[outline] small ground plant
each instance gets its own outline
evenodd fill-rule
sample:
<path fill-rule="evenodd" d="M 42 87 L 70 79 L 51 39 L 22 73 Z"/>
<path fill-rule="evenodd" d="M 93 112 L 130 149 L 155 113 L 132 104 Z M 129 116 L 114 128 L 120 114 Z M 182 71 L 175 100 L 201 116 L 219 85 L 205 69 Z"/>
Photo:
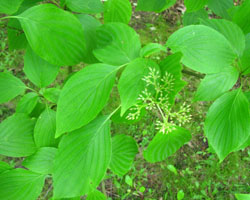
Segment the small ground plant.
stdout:
<path fill-rule="evenodd" d="M 172 34 L 164 43 L 149 43 L 142 46 L 140 37 L 134 29 L 129 26 L 133 8 L 130 0 L 63 0 L 59 1 L 25 0 L 0 0 L 1 25 L 7 31 L 9 49 L 13 51 L 24 50 L 24 66 L 19 75 L 11 72 L 10 67 L 13 63 L 8 61 L 0 63 L 0 103 L 17 102 L 14 114 L 4 119 L 0 125 L 0 154 L 21 161 L 19 166 L 0 161 L 0 199 L 21 200 L 33 200 L 38 198 L 42 191 L 45 181 L 50 182 L 48 191 L 53 190 L 53 199 L 106 199 L 105 184 L 100 191 L 100 184 L 109 170 L 108 176 L 117 175 L 124 178 L 126 184 L 133 188 L 133 178 L 127 174 L 133 166 L 134 159 L 139 152 L 148 163 L 157 163 L 167 159 L 191 140 L 191 131 L 187 127 L 192 121 L 191 104 L 183 99 L 177 105 L 176 100 L 187 83 L 183 79 L 183 66 L 189 69 L 186 73 L 190 73 L 203 78 L 192 100 L 212 103 L 204 119 L 204 132 L 209 145 L 209 150 L 218 156 L 220 164 L 230 153 L 245 149 L 250 144 L 250 96 L 249 85 L 250 63 L 250 0 L 235 2 L 231 0 L 184 0 L 185 12 L 182 17 L 183 26 Z M 152 116 L 152 138 L 139 148 L 136 139 L 126 134 L 111 133 L 112 124 L 135 124 L 149 114 Z M 176 5 L 176 0 L 137 0 L 135 11 L 154 12 L 160 13 Z M 57 79 L 62 68 L 68 68 L 68 75 L 61 80 Z M 173 165 L 161 165 L 177 176 L 178 172 Z M 142 199 L 145 188 L 142 184 L 138 189 L 138 199 Z M 177 194 L 177 200 L 185 199 L 185 193 L 180 189 Z M 192 171 L 187 168 L 180 173 L 188 176 L 192 175 Z M 249 198 L 248 194 L 236 194 L 237 199 Z M 125 200 L 127 195 L 116 198 Z M 116 102 L 116 107 L 109 103 Z M 47 199 L 48 192 L 43 196 Z"/>

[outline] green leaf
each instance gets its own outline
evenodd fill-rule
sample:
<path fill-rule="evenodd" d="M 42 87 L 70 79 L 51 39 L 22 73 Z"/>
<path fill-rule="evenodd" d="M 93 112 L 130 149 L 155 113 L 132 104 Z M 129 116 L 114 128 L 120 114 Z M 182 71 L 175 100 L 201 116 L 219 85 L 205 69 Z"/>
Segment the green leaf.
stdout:
<path fill-rule="evenodd" d="M 19 168 L 19 169 L 10 170 L 10 171 L 0 174 L 0 199 L 11 200 L 32 200 L 37 199 L 40 194 L 42 191 L 43 186 L 45 178 L 45 175 L 38 174 L 30 171 Z"/>
<path fill-rule="evenodd" d="M 107 0 L 104 4 L 104 23 L 115 22 L 119 22 L 123 23 L 128 24 L 131 18 L 132 12 L 132 8 L 131 4 L 129 0 Z"/>
<path fill-rule="evenodd" d="M 210 27 L 221 33 L 231 44 L 232 48 L 233 48 L 235 53 L 239 56 L 241 56 L 242 55 L 245 48 L 245 38 L 244 34 L 240 28 L 235 24 L 232 22 L 222 19 L 212 19 L 208 20 L 201 20 L 201 22 L 202 24 Z"/>
<path fill-rule="evenodd" d="M 167 165 L 167 169 L 176 175 L 178 175 L 178 174 L 177 170 L 174 165 Z"/>
<path fill-rule="evenodd" d="M 138 0 L 138 6 L 136 7 L 136 11 L 146 11 L 153 12 L 151 11 L 157 12 L 161 12 L 169 8 L 175 4 L 176 2 L 176 0 Z"/>
<path fill-rule="evenodd" d="M 245 75 L 249 73 L 250 73 L 250 33 L 246 35 L 245 38 L 245 49 L 241 58 L 241 71 L 243 71 Z"/>
<path fill-rule="evenodd" d="M 52 4 L 40 4 L 42 5 L 35 6 L 27 10 L 18 16 L 17 17 L 20 22 L 22 26 L 29 44 L 36 54 L 45 60 L 52 64 L 60 66 L 77 64 L 83 60 L 83 56 L 85 52 L 85 48 L 84 35 L 83 29 L 78 19 L 72 14 L 59 8 Z"/>
<path fill-rule="evenodd" d="M 250 194 L 235 194 L 236 199 L 239 200 L 250 200 Z"/>
<path fill-rule="evenodd" d="M 33 138 L 33 130 L 35 122 L 36 121 L 32 120 L 25 115 L 23 114 L 16 114 L 4 120 L 0 125 L 0 154 L 7 156 L 14 157 L 19 157 L 28 156 L 32 154 L 36 151 L 36 147 Z"/>
<path fill-rule="evenodd" d="M 61 90 L 57 88 L 46 88 L 43 92 L 42 90 L 42 94 L 44 97 L 45 98 L 49 101 L 53 103 L 57 103 L 61 92 Z"/>
<path fill-rule="evenodd" d="M 16 50 L 25 49 L 28 43 L 23 30 L 20 23 L 17 19 L 9 19 L 8 26 L 8 39 L 9 49 L 12 50 Z M 15 15 L 19 14 L 23 12 L 31 7 L 35 6 L 38 2 L 43 1 L 41 0 L 24 0 L 21 5 L 17 12 L 15 12 Z"/>
<path fill-rule="evenodd" d="M 93 190 L 95 191 L 90 192 L 87 197 L 86 200 L 106 200 L 107 198 L 105 195 L 98 190 Z"/>
<path fill-rule="evenodd" d="M 236 149 L 244 143 L 248 138 L 250 134 L 250 119 L 249 102 L 245 96 L 240 89 L 238 89 L 227 93 L 218 98 L 212 105 L 209 109 L 205 122 L 205 133 L 208 139 L 209 143 L 215 151 L 219 158 L 222 162 L 228 154 Z"/>
<path fill-rule="evenodd" d="M 133 179 L 128 175 L 126 175 L 125 177 L 125 181 L 131 188 L 133 185 Z"/>
<path fill-rule="evenodd" d="M 194 100 L 197 101 L 212 101 L 219 97 L 220 96 L 225 92 L 229 90 L 234 86 L 238 79 L 239 75 L 239 73 L 236 68 L 232 67 L 231 67 L 222 72 L 214 74 L 208 74 L 201 82 L 196 93 L 195 92 L 195 96 Z"/>
<path fill-rule="evenodd" d="M 201 9 L 206 5 L 208 0 L 184 0 L 184 5 L 186 6 L 187 12 L 192 12 L 197 11 Z"/>
<path fill-rule="evenodd" d="M 96 32 L 97 28 L 101 26 L 102 25 L 98 20 L 91 16 L 86 14 L 79 14 L 81 15 L 76 15 L 82 25 L 84 32 L 85 40 L 86 44 L 86 49 L 83 60 L 86 63 L 96 63 L 98 62 L 97 58 L 93 55 L 93 50 L 97 47 L 96 36 L 97 33 Z"/>
<path fill-rule="evenodd" d="M 49 200 L 81 200 L 81 197 L 73 197 L 71 198 L 62 198 L 58 199 L 52 198 Z"/>
<path fill-rule="evenodd" d="M 160 64 L 160 67 L 162 75 L 164 75 L 167 73 L 172 75 L 174 79 L 174 82 L 173 91 L 169 92 L 168 96 L 169 98 L 169 102 L 172 106 L 173 105 L 175 100 L 175 96 L 181 91 L 186 84 L 186 82 L 182 80 L 182 67 L 180 63 L 181 57 L 182 59 L 182 54 L 180 53 L 176 53 L 166 57 L 166 59 L 162 60 Z"/>
<path fill-rule="evenodd" d="M 1 90 L 0 97 L 0 104 L 3 103 L 7 102 L 11 100 L 17 96 L 25 92 L 26 87 L 24 83 L 22 81 L 11 74 L 10 73 L 0 72 L 0 92 Z"/>
<path fill-rule="evenodd" d="M 32 92 L 25 94 L 20 100 L 17 105 L 16 109 L 16 113 L 21 113 L 30 114 L 34 109 L 37 104 L 39 98 L 37 94 Z"/>
<path fill-rule="evenodd" d="M 133 161 L 135 157 L 138 152 L 138 148 L 136 142 L 132 137 L 121 134 L 122 135 L 117 135 L 112 138 L 112 155 L 110 165 L 110 169 L 116 174 L 120 176 L 122 176 L 126 174 L 130 169 L 132 165 Z"/>
<path fill-rule="evenodd" d="M 139 57 L 139 54 L 141 46 L 139 36 L 135 31 L 135 30 L 131 28 L 127 25 L 122 23 L 111 23 L 101 26 L 97 31 L 97 49 L 94 50 L 94 54 L 98 60 L 102 61 L 101 62 L 113 65 L 120 65 L 125 64 L 130 62 L 136 58 Z"/>
<path fill-rule="evenodd" d="M 16 19 L 10 19 L 8 23 L 8 39 L 9 49 L 12 50 L 16 50 L 25 49 L 27 45 L 27 40 L 21 26 L 20 22 Z"/>
<path fill-rule="evenodd" d="M 181 200 L 184 199 L 185 194 L 184 194 L 183 190 L 179 190 L 181 191 L 178 191 L 177 196 L 177 200 Z"/>
<path fill-rule="evenodd" d="M 198 24 L 200 23 L 200 19 L 208 19 L 208 13 L 203 9 L 201 9 L 196 11 L 190 12 L 185 12 L 183 16 L 183 25 L 185 26 Z"/>
<path fill-rule="evenodd" d="M 249 101 L 250 103 L 250 90 L 249 92 L 245 92 L 244 94 L 247 98 Z"/>
<path fill-rule="evenodd" d="M 54 197 L 59 198 L 63 197 L 68 198 L 76 196 L 80 196 L 88 193 L 91 188 L 95 188 L 98 186 L 105 174 L 111 158 L 111 147 L 110 124 L 108 117 L 102 116 L 97 118 L 86 126 L 83 127 L 63 137 L 59 145 L 57 156 L 56 154 L 54 169 L 56 169 L 53 174 L 54 184 Z M 70 181 L 70 184 L 66 184 Z"/>
<path fill-rule="evenodd" d="M 53 147 L 57 146 L 59 140 L 55 139 L 56 125 L 56 113 L 55 111 L 48 108 L 46 108 L 41 114 L 38 118 L 34 129 L 34 139 L 37 146 L 38 147 Z"/>
<path fill-rule="evenodd" d="M 141 49 L 140 53 L 140 57 L 147 57 L 152 55 L 153 54 L 158 53 L 162 51 L 166 52 L 166 47 L 163 46 L 163 45 L 156 43 L 150 43 L 148 44 Z"/>
<path fill-rule="evenodd" d="M 24 60 L 24 71 L 29 80 L 34 84 L 40 88 L 41 88 L 45 87 L 49 85 L 55 80 L 60 68 L 60 67 L 53 65 L 49 63 L 34 53 L 32 49 L 29 46 L 26 50 L 26 52 Z"/>
<path fill-rule="evenodd" d="M 234 1 L 232 0 L 208 0 L 208 3 L 207 4 L 210 9 L 217 15 L 223 18 L 227 19 L 231 19 L 230 15 L 228 14 L 227 10 L 233 7 L 234 5 Z"/>
<path fill-rule="evenodd" d="M 237 24 L 242 29 L 245 34 L 249 33 L 250 31 L 250 23 L 249 19 L 250 13 L 250 0 L 245 0 L 242 4 L 236 11 L 233 16 L 233 22 Z"/>
<path fill-rule="evenodd" d="M 16 12 L 20 6 L 23 0 L 1 0 L 0 3 L 0 13 L 2 13 L 10 15 Z"/>
<path fill-rule="evenodd" d="M 83 0 L 85 1 L 79 0 L 65 0 L 66 6 L 72 11 L 80 13 L 85 13 L 92 14 L 99 13 L 103 12 L 103 3 L 102 5 L 101 0 Z"/>
<path fill-rule="evenodd" d="M 170 36 L 167 42 L 167 46 L 170 47 L 173 52 L 182 52 L 183 56 L 182 61 L 183 64 L 192 69 L 202 73 L 216 73 L 222 71 L 226 68 L 230 66 L 236 56 L 229 42 L 223 35 L 211 28 L 203 25 L 191 25 L 180 29 Z"/>
<path fill-rule="evenodd" d="M 149 162 L 153 163 L 157 162 L 162 161 L 173 154 L 174 153 L 182 146 L 191 139 L 191 135 L 190 132 L 185 129 L 180 127 L 176 127 L 176 130 L 173 131 L 167 134 L 159 133 L 157 133 L 157 134 L 150 143 L 146 150 L 144 152 L 144 158 Z"/>
<path fill-rule="evenodd" d="M 39 149 L 38 150 L 35 154 L 34 154 L 26 158 L 25 159 L 22 163 L 23 166 L 34 172 L 42 174 L 50 174 L 52 173 L 53 165 L 57 149 L 52 147 L 44 147 Z"/>
<path fill-rule="evenodd" d="M 1 161 L 0 162 L 0 174 L 8 170 L 12 169 L 10 165 L 8 163 Z"/>
<path fill-rule="evenodd" d="M 57 120 L 56 129 L 57 127 L 56 137 L 58 137 L 64 133 L 75 130 L 87 124 L 95 118 L 107 103 L 113 86 L 114 85 L 116 72 L 119 68 L 112 66 L 104 64 L 94 64 L 86 67 L 81 70 L 73 75 L 66 83 L 60 95 L 57 111 Z"/>
<path fill-rule="evenodd" d="M 32 7 L 36 5 L 38 5 L 38 3 L 44 1 L 42 0 L 23 0 L 22 4 L 21 5 L 16 13 L 14 13 L 15 15 L 19 14 Z"/>
<path fill-rule="evenodd" d="M 126 67 L 121 76 L 118 84 L 118 88 L 121 100 L 121 116 L 132 106 L 136 103 L 138 98 L 141 93 L 145 88 L 146 84 L 147 83 L 141 79 L 145 76 L 148 75 L 150 67 L 155 69 L 159 71 L 159 67 L 155 62 L 141 58 L 139 58 L 133 61 Z"/>
<path fill-rule="evenodd" d="M 37 118 L 39 117 L 41 113 L 45 110 L 45 104 L 44 104 L 39 101 L 38 102 L 35 107 L 34 109 L 29 116 L 32 118 L 32 117 Z"/>

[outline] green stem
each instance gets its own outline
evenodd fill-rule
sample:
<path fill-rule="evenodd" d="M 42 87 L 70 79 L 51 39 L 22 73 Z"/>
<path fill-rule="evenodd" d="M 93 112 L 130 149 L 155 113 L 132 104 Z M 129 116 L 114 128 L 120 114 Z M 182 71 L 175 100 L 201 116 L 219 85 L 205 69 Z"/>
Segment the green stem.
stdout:
<path fill-rule="evenodd" d="M 113 112 L 109 114 L 107 120 L 111 118 L 115 113 L 116 111 L 120 109 L 121 105 L 119 105 Z"/>
<path fill-rule="evenodd" d="M 203 79 L 204 77 L 205 76 L 201 74 L 197 74 L 193 72 L 186 70 L 182 70 L 182 73 L 184 73 L 188 75 L 194 76 L 198 78 Z"/>
<path fill-rule="evenodd" d="M 30 90 L 40 95 L 37 91 L 31 88 L 26 86 L 26 89 Z"/>
<path fill-rule="evenodd" d="M 18 16 L 6 16 L 1 18 L 0 19 L 0 20 L 11 19 L 11 18 L 16 19 L 26 19 L 26 18 Z"/>
<path fill-rule="evenodd" d="M 55 4 L 60 7 L 60 6 L 56 0 L 51 0 L 51 2 Z"/>
<path fill-rule="evenodd" d="M 163 112 L 158 104 L 156 104 L 157 107 L 162 117 L 162 121 L 163 120 L 166 118 Z"/>

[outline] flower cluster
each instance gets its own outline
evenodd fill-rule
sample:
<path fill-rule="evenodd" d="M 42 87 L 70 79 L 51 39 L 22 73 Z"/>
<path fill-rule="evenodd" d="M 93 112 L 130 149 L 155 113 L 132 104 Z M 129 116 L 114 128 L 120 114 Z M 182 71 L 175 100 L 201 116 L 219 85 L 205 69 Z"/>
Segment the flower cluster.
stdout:
<path fill-rule="evenodd" d="M 174 89 L 175 80 L 173 75 L 167 72 L 162 76 L 160 74 L 155 68 L 149 68 L 149 72 L 147 76 L 144 76 L 142 80 L 146 82 L 146 87 L 144 91 L 139 95 L 138 99 L 138 103 L 130 109 L 130 112 L 127 117 L 128 120 L 135 120 L 139 118 L 142 109 L 146 108 L 145 109 L 149 111 L 156 110 L 161 114 L 161 120 L 156 120 L 156 128 L 160 133 L 166 134 L 171 132 L 176 129 L 176 125 L 181 126 L 186 123 L 190 122 L 191 118 L 190 111 L 190 106 L 185 104 L 185 103 L 180 107 L 179 111 L 175 112 L 171 110 L 171 106 L 169 102 L 169 96 Z"/>

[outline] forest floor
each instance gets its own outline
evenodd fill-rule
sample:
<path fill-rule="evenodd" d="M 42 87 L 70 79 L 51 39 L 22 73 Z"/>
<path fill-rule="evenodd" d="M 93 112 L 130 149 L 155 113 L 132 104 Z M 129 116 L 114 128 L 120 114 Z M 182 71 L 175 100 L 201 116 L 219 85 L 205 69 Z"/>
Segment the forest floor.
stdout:
<path fill-rule="evenodd" d="M 209 150 L 207 140 L 204 135 L 203 126 L 206 113 L 211 102 L 193 102 L 193 98 L 200 81 L 199 77 L 190 75 L 183 73 L 183 79 L 188 83 L 178 96 L 176 102 L 177 107 L 184 102 L 191 105 L 192 122 L 185 127 L 192 133 L 192 139 L 172 156 L 168 157 L 165 161 L 154 164 L 147 163 L 141 154 L 156 133 L 154 125 L 155 115 L 146 114 L 142 120 L 135 124 L 112 124 L 112 134 L 124 134 L 132 136 L 137 140 L 140 151 L 136 158 L 132 168 L 127 175 L 123 177 L 119 177 L 108 172 L 104 182 L 101 184 L 100 189 L 111 199 L 144 200 L 173 200 L 177 199 L 177 194 L 184 193 L 184 199 L 228 200 L 235 199 L 234 193 L 250 193 L 250 182 L 249 178 L 250 160 L 250 149 L 248 148 L 243 151 L 232 153 L 220 164 L 218 157 Z M 132 19 L 130 24 L 137 32 L 141 38 L 142 45 L 152 42 L 164 44 L 169 36 L 181 26 L 181 18 L 179 12 L 181 12 L 181 7 L 175 7 L 161 14 L 151 13 L 136 12 Z M 24 75 L 22 71 L 23 65 L 23 51 L 9 51 L 8 46 L 7 35 L 5 31 L 0 29 L 0 71 L 3 66 L 14 72 L 20 78 L 25 81 Z M 0 122 L 15 111 L 16 101 L 0 105 Z M 66 76 L 67 72 L 67 68 L 62 68 L 61 72 L 55 84 L 58 85 Z M 155 60 L 160 60 L 164 55 L 160 54 L 155 56 Z M 43 191 L 47 191 L 50 181 L 49 179 Z M 108 102 L 115 108 L 118 102 Z M 118 96 L 117 92 L 115 89 L 111 95 Z M 13 164 L 17 160 L 8 159 L 9 162 Z M 52 196 L 52 190 L 47 196 L 48 198 Z M 73 71 L 79 68 L 79 66 L 75 68 L 73 66 Z M 7 160 L 3 156 L 0 159 Z"/>

